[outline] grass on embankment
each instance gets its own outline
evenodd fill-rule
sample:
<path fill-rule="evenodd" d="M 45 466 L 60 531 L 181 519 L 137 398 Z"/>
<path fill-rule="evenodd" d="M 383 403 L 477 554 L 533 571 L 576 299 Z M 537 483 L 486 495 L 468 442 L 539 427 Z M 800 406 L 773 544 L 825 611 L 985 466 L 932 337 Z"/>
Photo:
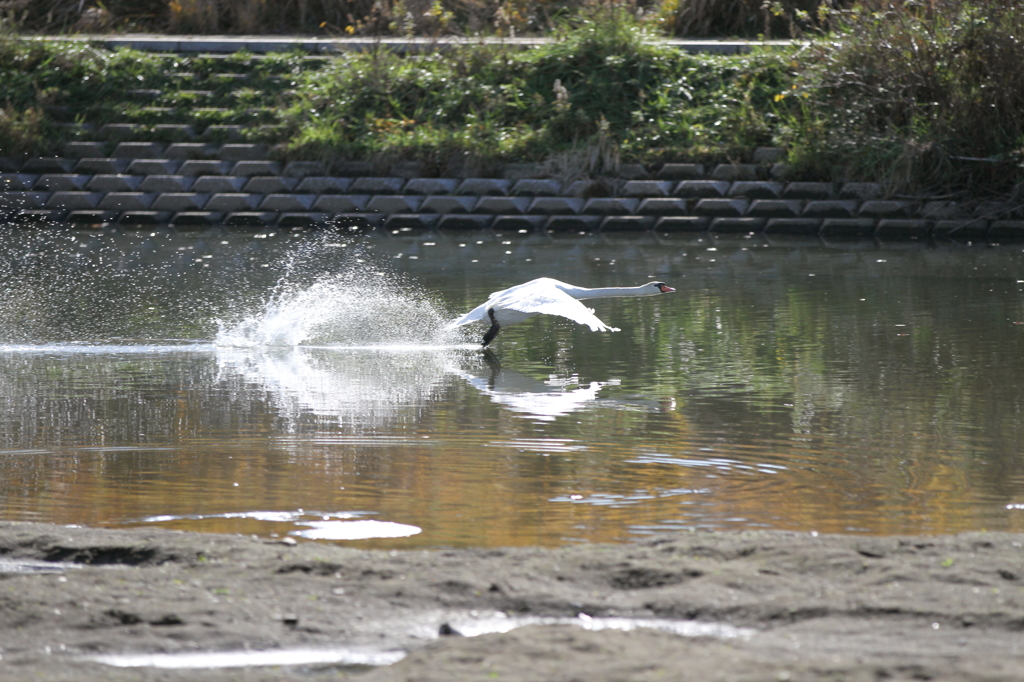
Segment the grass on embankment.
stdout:
<path fill-rule="evenodd" d="M 546 161 L 554 172 L 599 174 L 613 171 L 618 162 L 746 161 L 758 145 L 785 147 L 797 178 L 811 179 L 854 178 L 885 181 L 904 190 L 1004 192 L 1024 178 L 1024 6 L 1005 0 L 935 0 L 926 7 L 875 5 L 875 9 L 835 14 L 831 33 L 802 47 L 736 57 L 692 56 L 649 42 L 644 30 L 620 11 L 606 12 L 561 35 L 556 44 L 528 50 L 474 46 L 437 54 L 399 57 L 383 50 L 311 61 L 299 55 L 232 56 L 225 70 L 249 75 L 242 85 L 217 80 L 212 59 L 162 56 L 68 44 L 29 42 L 9 36 L 0 41 L 0 155 L 55 151 L 63 133 L 51 124 L 56 119 L 103 122 L 275 124 L 275 128 L 251 129 L 288 158 L 424 161 L 436 173 L 484 171 L 500 161 Z M 132 89 L 161 89 L 160 99 L 143 105 L 127 94 Z"/>
<path fill-rule="evenodd" d="M 618 15 L 610 25 L 591 21 L 551 45 L 534 49 L 474 46 L 420 56 L 398 56 L 383 49 L 310 61 L 299 55 L 234 55 L 220 62 L 203 57 L 173 57 L 69 43 L 29 41 L 8 37 L 0 42 L 0 147 L 4 154 L 58 151 L 62 131 L 53 122 L 85 121 L 97 125 L 109 122 L 170 123 L 249 123 L 255 109 L 277 129 L 258 133 L 290 158 L 423 160 L 440 172 L 468 160 L 482 169 L 496 162 L 556 159 L 575 164 L 581 154 L 592 172 L 612 171 L 617 160 L 741 160 L 756 146 L 770 144 L 776 121 L 774 97 L 792 81 L 790 62 L 783 54 L 766 52 L 740 57 L 691 56 L 651 43 L 639 28 Z M 222 71 L 245 74 L 249 78 L 240 85 L 216 80 L 215 65 Z M 159 99 L 142 103 L 132 91 L 161 90 Z M 215 108 L 217 118 L 195 121 Z"/>
<path fill-rule="evenodd" d="M 289 146 L 307 155 L 386 156 L 424 160 L 440 170 L 469 163 L 482 167 L 493 161 L 550 161 L 552 166 L 576 166 L 593 173 L 613 171 L 619 160 L 645 161 L 743 159 L 755 146 L 771 144 L 778 121 L 774 97 L 792 81 L 790 62 L 783 54 L 763 52 L 743 57 L 691 56 L 643 41 L 641 31 L 632 25 L 603 26 L 591 22 L 554 45 L 525 51 L 476 47 L 411 59 L 384 53 L 342 56 L 320 73 L 305 74 L 298 101 L 285 114 L 295 132 Z"/>

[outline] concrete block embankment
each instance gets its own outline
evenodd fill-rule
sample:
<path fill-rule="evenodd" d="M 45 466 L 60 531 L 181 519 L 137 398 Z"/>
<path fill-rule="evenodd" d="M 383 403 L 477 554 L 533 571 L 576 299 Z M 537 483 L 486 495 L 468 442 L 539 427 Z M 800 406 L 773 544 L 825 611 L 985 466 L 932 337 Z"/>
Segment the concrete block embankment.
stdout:
<path fill-rule="evenodd" d="M 167 144 L 142 140 L 68 142 L 62 157 L 0 159 L 0 215 L 7 224 L 53 224 L 193 227 L 215 225 L 293 229 L 333 224 L 356 225 L 398 233 L 415 229 L 577 232 L 612 231 L 696 232 L 899 239 L 942 238 L 1024 240 L 1024 216 L 1017 205 L 996 202 L 972 203 L 886 195 L 882 186 L 872 183 L 784 182 L 784 167 L 771 163 L 730 165 L 666 164 L 658 168 L 624 167 L 621 177 L 565 182 L 541 174 L 539 166 L 512 163 L 503 178 L 419 178 L 415 164 L 405 164 L 386 173 L 374 174 L 369 164 L 342 164 L 334 174 L 321 163 L 306 161 L 283 162 L 268 158 L 268 149 L 261 144 L 192 142 Z"/>

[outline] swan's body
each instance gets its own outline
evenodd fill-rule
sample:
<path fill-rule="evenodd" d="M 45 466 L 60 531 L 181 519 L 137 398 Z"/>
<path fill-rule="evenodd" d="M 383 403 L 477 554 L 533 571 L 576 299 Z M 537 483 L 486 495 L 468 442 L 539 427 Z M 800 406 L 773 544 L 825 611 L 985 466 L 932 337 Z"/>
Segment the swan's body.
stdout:
<path fill-rule="evenodd" d="M 617 287 L 589 289 L 568 284 L 549 278 L 540 278 L 504 290 L 492 293 L 487 301 L 448 325 L 449 329 L 479 321 L 491 321 L 491 326 L 483 340 L 483 346 L 487 346 L 497 335 L 501 327 L 520 322 L 538 314 L 558 315 L 589 326 L 592 331 L 619 331 L 597 318 L 593 310 L 579 302 L 585 299 L 619 297 L 641 297 L 676 291 L 661 282 L 653 282 L 637 287 Z"/>

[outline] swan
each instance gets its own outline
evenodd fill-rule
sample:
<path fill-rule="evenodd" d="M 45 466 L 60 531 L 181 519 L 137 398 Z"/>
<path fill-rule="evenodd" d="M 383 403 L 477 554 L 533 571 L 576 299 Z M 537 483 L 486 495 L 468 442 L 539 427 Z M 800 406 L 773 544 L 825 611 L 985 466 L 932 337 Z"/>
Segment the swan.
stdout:
<path fill-rule="evenodd" d="M 517 323 L 538 314 L 558 315 L 589 326 L 592 331 L 619 331 L 619 329 L 608 326 L 595 315 L 593 310 L 583 305 L 580 300 L 596 298 L 652 296 L 676 291 L 662 282 L 653 282 L 635 287 L 584 288 L 565 283 L 551 278 L 540 278 L 490 294 L 487 301 L 447 325 L 446 331 L 474 322 L 490 320 L 491 326 L 483 338 L 482 348 L 488 346 L 503 326 Z"/>

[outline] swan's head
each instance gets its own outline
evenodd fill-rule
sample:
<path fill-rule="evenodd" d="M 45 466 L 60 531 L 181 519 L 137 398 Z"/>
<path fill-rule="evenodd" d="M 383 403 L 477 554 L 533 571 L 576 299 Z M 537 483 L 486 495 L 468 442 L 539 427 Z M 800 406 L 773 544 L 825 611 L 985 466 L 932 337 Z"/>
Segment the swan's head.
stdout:
<path fill-rule="evenodd" d="M 663 282 L 652 282 L 645 285 L 644 284 L 644 288 L 652 289 L 652 294 L 665 293 L 671 293 L 677 290 L 671 287 L 670 287 Z"/>

